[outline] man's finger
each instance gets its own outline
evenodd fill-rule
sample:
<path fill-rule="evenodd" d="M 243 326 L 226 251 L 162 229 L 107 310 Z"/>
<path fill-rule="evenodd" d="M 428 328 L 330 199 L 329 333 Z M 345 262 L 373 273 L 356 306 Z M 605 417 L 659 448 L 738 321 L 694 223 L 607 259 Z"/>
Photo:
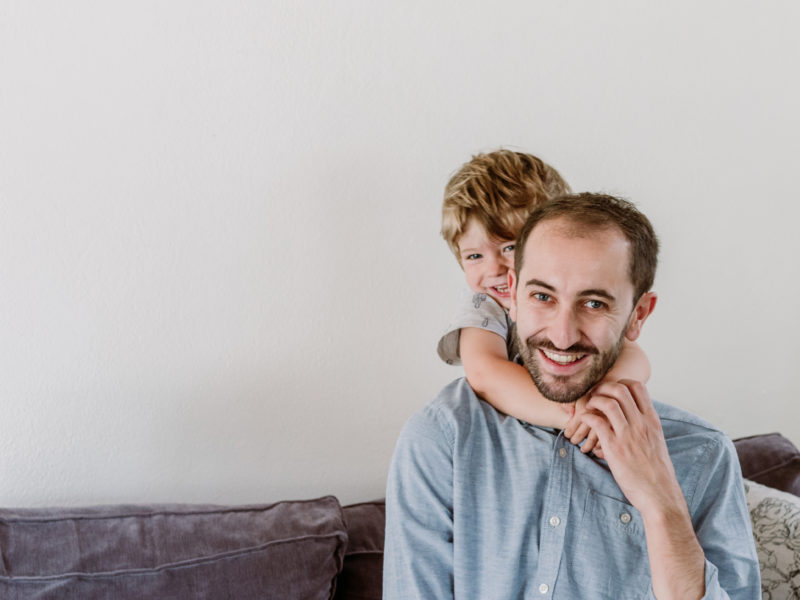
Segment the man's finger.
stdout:
<path fill-rule="evenodd" d="M 629 422 L 619 400 L 615 397 L 602 394 L 594 394 L 587 404 L 587 409 L 603 414 L 613 429 L 615 433 L 620 434 L 628 427 Z M 587 419 L 583 418 L 583 423 L 588 423 Z"/>
<path fill-rule="evenodd" d="M 605 396 L 615 398 L 624 414 L 627 422 L 632 424 L 636 423 L 640 420 L 642 413 L 634 399 L 631 390 L 624 384 L 617 382 L 604 382 L 596 388 L 592 396 Z"/>
<path fill-rule="evenodd" d="M 652 416 L 656 412 L 646 386 L 641 382 L 634 380 L 620 380 L 618 383 L 625 386 L 628 389 L 631 396 L 637 407 L 642 414 Z"/>

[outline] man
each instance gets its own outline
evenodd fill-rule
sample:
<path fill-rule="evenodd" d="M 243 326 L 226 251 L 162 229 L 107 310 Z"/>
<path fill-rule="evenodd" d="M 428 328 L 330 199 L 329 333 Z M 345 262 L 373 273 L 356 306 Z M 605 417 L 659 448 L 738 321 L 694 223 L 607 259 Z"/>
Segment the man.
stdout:
<path fill-rule="evenodd" d="M 593 599 L 660 598 L 760 598 L 759 572 L 736 454 L 731 442 L 718 429 L 683 411 L 651 401 L 643 384 L 631 381 L 595 385 L 612 366 L 624 339 L 636 340 L 657 299 L 650 289 L 654 279 L 658 244 L 649 221 L 629 203 L 609 196 L 583 194 L 556 198 L 534 211 L 520 234 L 508 287 L 514 291 L 511 310 L 524 363 L 543 396 L 568 406 L 590 393 L 582 421 L 597 433 L 604 459 L 582 453 L 559 431 L 538 427 L 504 416 L 479 399 L 463 379 L 453 383 L 408 422 L 398 441 L 388 481 L 384 598 L 462 599 L 547 598 Z"/>

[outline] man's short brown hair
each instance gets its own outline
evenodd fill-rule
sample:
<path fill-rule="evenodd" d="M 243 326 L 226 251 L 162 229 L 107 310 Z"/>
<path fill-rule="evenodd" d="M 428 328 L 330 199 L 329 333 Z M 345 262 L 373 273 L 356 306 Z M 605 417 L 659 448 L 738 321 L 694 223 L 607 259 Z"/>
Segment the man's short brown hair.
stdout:
<path fill-rule="evenodd" d="M 656 272 L 659 243 L 651 223 L 631 202 L 610 195 L 586 193 L 562 195 L 552 199 L 534 210 L 525 223 L 518 237 L 515 253 L 515 273 L 518 280 L 524 257 L 524 247 L 533 229 L 541 222 L 562 218 L 567 220 L 576 226 L 576 233 L 580 235 L 592 229 L 614 227 L 621 231 L 630 244 L 630 253 L 629 276 L 634 288 L 634 305 L 644 293 L 652 289 Z"/>
<path fill-rule="evenodd" d="M 556 170 L 535 156 L 506 149 L 502 149 L 486 154 L 477 154 L 454 174 L 446 186 L 442 210 L 442 235 L 459 261 L 458 242 L 465 229 L 470 218 L 475 217 L 490 236 L 499 239 L 515 239 L 531 210 L 554 196 L 569 193 L 570 188 Z"/>

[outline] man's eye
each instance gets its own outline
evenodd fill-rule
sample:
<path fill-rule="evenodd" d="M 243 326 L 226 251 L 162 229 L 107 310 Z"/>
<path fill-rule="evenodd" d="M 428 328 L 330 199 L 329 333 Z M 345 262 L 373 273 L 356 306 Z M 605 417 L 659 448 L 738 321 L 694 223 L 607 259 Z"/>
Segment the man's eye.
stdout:
<path fill-rule="evenodd" d="M 542 302 L 546 302 L 550 301 L 551 297 L 547 294 L 545 293 L 537 292 L 532 294 L 532 297 L 537 300 Z"/>
<path fill-rule="evenodd" d="M 605 303 L 601 301 L 597 300 L 589 300 L 586 302 L 586 306 L 591 309 L 596 310 L 603 308 L 605 305 Z"/>

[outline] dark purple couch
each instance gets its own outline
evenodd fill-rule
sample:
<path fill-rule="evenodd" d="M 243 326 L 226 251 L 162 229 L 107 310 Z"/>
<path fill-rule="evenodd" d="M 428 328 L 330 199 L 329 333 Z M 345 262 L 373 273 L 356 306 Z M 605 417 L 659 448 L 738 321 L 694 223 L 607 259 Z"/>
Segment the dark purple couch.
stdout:
<path fill-rule="evenodd" d="M 0 510 L 0 599 L 110 599 L 173 598 L 311 600 L 380 600 L 385 509 L 381 500 L 342 507 L 336 498 L 330 496 L 319 499 L 247 506 L 144 505 L 80 508 Z M 735 440 L 745 478 L 800 496 L 800 452 L 781 434 L 768 434 Z"/>

